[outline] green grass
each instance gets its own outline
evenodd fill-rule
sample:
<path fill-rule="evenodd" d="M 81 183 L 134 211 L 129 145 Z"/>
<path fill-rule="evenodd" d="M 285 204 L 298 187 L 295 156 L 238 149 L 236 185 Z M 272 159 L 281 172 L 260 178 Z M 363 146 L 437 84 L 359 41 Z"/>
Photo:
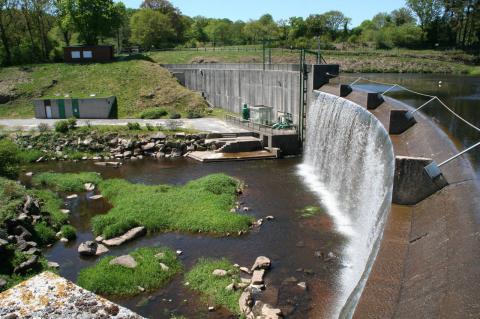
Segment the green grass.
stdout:
<path fill-rule="evenodd" d="M 206 303 L 211 306 L 222 306 L 224 307 L 233 313 L 240 315 L 239 300 L 241 294 L 241 290 L 233 291 L 227 291 L 225 288 L 232 283 L 234 279 L 238 284 L 239 278 L 238 269 L 234 267 L 232 263 L 225 259 L 216 260 L 201 258 L 197 263 L 185 276 L 185 282 L 188 282 L 191 289 L 200 293 Z M 232 275 L 221 277 L 214 276 L 212 273 L 216 269 L 222 269 L 232 273 Z"/>
<path fill-rule="evenodd" d="M 304 208 L 299 210 L 298 211 L 298 212 L 302 218 L 308 218 L 313 217 L 323 212 L 323 210 L 321 207 L 315 206 L 308 206 Z"/>
<path fill-rule="evenodd" d="M 165 248 L 141 248 L 130 253 L 137 263 L 137 267 L 132 269 L 117 265 L 110 265 L 109 263 L 114 257 L 111 256 L 103 258 L 95 265 L 84 269 L 79 273 L 78 280 L 78 284 L 82 287 L 88 290 L 99 294 L 121 296 L 134 295 L 140 293 L 139 286 L 148 291 L 156 289 L 160 287 L 172 279 L 174 275 L 181 271 L 182 267 L 180 262 L 176 258 L 175 252 Z M 167 270 L 162 270 L 160 263 L 163 263 L 170 268 Z M 163 252 L 163 258 L 159 259 L 155 255 Z"/>
<path fill-rule="evenodd" d="M 34 176 L 33 182 L 36 187 L 41 186 L 50 188 L 55 191 L 64 192 L 79 192 L 84 191 L 84 183 L 92 183 L 98 185 L 102 179 L 100 175 L 94 172 L 68 173 L 55 173 L 47 172 Z"/>
<path fill-rule="evenodd" d="M 119 117 L 124 118 L 138 117 L 143 110 L 154 107 L 161 107 L 170 112 L 178 112 L 186 115 L 190 110 L 195 110 L 203 113 L 207 109 L 207 105 L 201 96 L 181 86 L 169 72 L 155 63 L 144 60 L 131 60 L 97 64 L 70 64 L 58 63 L 27 65 L 21 68 L 17 67 L 0 68 L 0 80 L 12 86 L 17 98 L 0 108 L 0 118 L 30 118 L 34 116 L 32 98 L 42 98 L 63 96 L 67 94 L 71 97 L 87 97 L 94 93 L 97 97 L 117 95 Z M 55 85 L 51 82 L 55 80 Z"/>
<path fill-rule="evenodd" d="M 144 110 L 140 115 L 140 117 L 143 119 L 159 119 L 166 116 L 168 113 L 165 109 L 159 108 L 151 108 Z"/>
<path fill-rule="evenodd" d="M 34 235 L 36 238 L 36 242 L 42 246 L 45 246 L 49 244 L 54 243 L 57 239 L 55 230 L 51 227 L 45 222 L 41 222 L 36 224 L 33 226 L 34 231 Z"/>
<path fill-rule="evenodd" d="M 12 180 L 0 177 L 0 227 L 5 224 L 5 220 L 13 218 L 17 215 L 17 208 L 23 204 L 25 196 L 27 192 L 25 188 L 21 185 Z"/>
<path fill-rule="evenodd" d="M 68 221 L 68 216 L 60 211 L 63 204 L 62 199 L 58 195 L 51 191 L 46 189 L 34 189 L 29 192 L 41 201 L 41 212 L 46 215 L 49 215 L 52 223 L 57 229 Z"/>
<path fill-rule="evenodd" d="M 190 182 L 183 186 L 177 186 L 161 185 L 149 186 L 141 184 L 134 184 L 118 179 L 106 180 L 100 183 L 99 188 L 102 194 L 114 207 L 107 214 L 96 216 L 91 220 L 94 233 L 109 238 L 119 235 L 131 228 L 140 225 L 145 226 L 149 232 L 167 231 L 204 232 L 219 234 L 224 234 L 230 232 L 246 231 L 253 220 L 250 216 L 229 212 L 235 202 L 237 190 L 240 186 L 240 182 L 224 174 L 213 174 Z"/>
<path fill-rule="evenodd" d="M 61 227 L 60 232 L 61 232 L 63 237 L 69 240 L 73 240 L 76 239 L 76 230 L 73 226 L 69 225 L 65 225 Z"/>

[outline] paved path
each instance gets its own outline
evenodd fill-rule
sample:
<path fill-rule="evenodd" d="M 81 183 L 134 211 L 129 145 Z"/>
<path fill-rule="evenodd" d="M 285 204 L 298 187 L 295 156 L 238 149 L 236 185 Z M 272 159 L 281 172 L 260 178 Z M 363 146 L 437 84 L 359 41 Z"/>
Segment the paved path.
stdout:
<path fill-rule="evenodd" d="M 180 127 L 217 133 L 224 133 L 245 132 L 246 130 L 235 126 L 220 119 L 214 118 L 201 118 L 199 119 L 189 119 L 171 120 L 161 119 L 155 120 L 133 119 L 90 119 L 92 120 L 80 119 L 77 120 L 77 125 L 84 126 L 88 124 L 95 125 L 125 125 L 130 122 L 137 122 L 143 125 L 149 123 L 154 126 L 159 125 L 165 126 L 169 121 L 175 121 L 179 123 Z M 15 129 L 29 130 L 36 127 L 41 123 L 45 123 L 51 126 L 58 120 L 52 119 L 37 119 L 34 118 L 30 119 L 0 119 L 0 126 Z"/>

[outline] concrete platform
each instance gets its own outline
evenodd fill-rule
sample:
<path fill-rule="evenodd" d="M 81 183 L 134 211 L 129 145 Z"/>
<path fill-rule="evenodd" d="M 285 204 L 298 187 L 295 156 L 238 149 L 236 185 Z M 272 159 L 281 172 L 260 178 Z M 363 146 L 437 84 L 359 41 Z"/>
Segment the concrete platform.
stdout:
<path fill-rule="evenodd" d="M 480 189 L 470 162 L 466 158 L 462 157 L 441 169 L 449 185 L 416 205 L 408 206 L 393 205 L 384 232 L 380 249 L 354 314 L 354 318 L 479 318 L 480 310 Z M 400 135 L 390 135 L 396 156 L 423 157 L 433 159 L 438 162 L 445 160 L 458 152 L 457 144 L 442 129 L 421 113 L 417 113 L 414 118 L 418 122 Z M 376 116 L 388 131 L 391 111 L 400 109 L 411 110 L 408 106 L 389 98 L 385 98 L 385 102 L 369 111 Z M 366 108 L 367 93 L 354 90 L 345 98 Z M 321 91 L 340 96 L 340 90 L 338 85 L 324 85 Z"/>
<path fill-rule="evenodd" d="M 250 152 L 225 153 L 221 153 L 213 151 L 201 151 L 203 152 L 196 151 L 188 153 L 186 156 L 201 162 L 210 162 L 233 161 L 252 160 L 273 159 L 278 158 L 278 152 L 275 148 L 271 151 L 265 149 L 265 150 L 254 151 Z"/>
<path fill-rule="evenodd" d="M 0 293 L 0 318 L 49 318 L 53 319 L 78 318 L 110 318 L 141 319 L 144 318 L 123 307 L 117 305 L 91 292 L 87 291 L 71 282 L 57 275 L 50 272 L 44 272 L 31 278 L 8 290 Z"/>

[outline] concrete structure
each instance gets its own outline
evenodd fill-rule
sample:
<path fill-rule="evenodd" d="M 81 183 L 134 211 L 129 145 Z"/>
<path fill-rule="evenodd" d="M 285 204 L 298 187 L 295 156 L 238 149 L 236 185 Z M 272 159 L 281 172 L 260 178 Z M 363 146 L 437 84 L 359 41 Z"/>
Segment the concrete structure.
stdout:
<path fill-rule="evenodd" d="M 164 65 L 179 81 L 189 89 L 202 92 L 211 105 L 223 108 L 231 112 L 241 113 L 242 104 L 257 105 L 263 105 L 273 107 L 273 116 L 275 121 L 279 111 L 292 114 L 296 125 L 298 125 L 302 100 L 301 84 L 302 78 L 299 64 L 279 64 L 265 65 L 265 71 L 263 64 L 216 64 L 176 64 Z M 308 105 L 312 97 L 313 90 L 321 87 L 334 74 L 338 74 L 339 65 L 307 65 L 307 77 L 306 100 Z"/>
<path fill-rule="evenodd" d="M 88 291 L 61 277 L 50 272 L 44 272 L 29 279 L 6 291 L 0 293 L 0 318 L 49 318 L 54 319 L 77 318 L 118 318 L 141 319 L 144 318 L 127 309 L 109 301 L 93 293 Z"/>
<path fill-rule="evenodd" d="M 357 306 L 353 313 L 354 318 L 473 318 L 478 317 L 480 306 L 479 296 L 480 292 L 480 246 L 478 242 L 480 227 L 477 216 L 480 216 L 480 189 L 469 161 L 464 158 L 459 158 L 454 162 L 442 167 L 442 174 L 449 184 L 439 191 L 414 205 L 392 205 L 378 253 Z M 395 155 L 431 159 L 442 161 L 459 152 L 451 140 L 432 120 L 419 113 L 415 113 L 416 124 L 400 134 L 390 136 L 393 144 Z M 385 102 L 371 113 L 389 130 L 391 111 L 400 108 L 404 111 L 412 111 L 413 109 L 386 97 Z M 365 107 L 366 93 L 354 90 L 347 99 Z M 327 85 L 320 90 L 340 96 L 339 86 Z M 420 188 L 414 183 L 409 186 L 411 193 Z M 422 165 L 413 170 L 420 174 Z M 431 161 L 426 159 L 424 164 Z M 404 188 L 397 184 L 397 188 Z"/>
<path fill-rule="evenodd" d="M 116 96 L 101 98 L 66 98 L 44 99 L 35 99 L 33 103 L 35 108 L 35 117 L 41 119 L 63 119 L 73 117 L 87 119 L 113 119 L 118 117 L 118 110 Z"/>
<path fill-rule="evenodd" d="M 68 63 L 77 62 L 83 62 L 81 63 L 90 62 L 106 62 L 114 60 L 114 47 L 111 45 L 98 45 L 96 46 L 72 46 L 64 47 L 64 61 Z"/>

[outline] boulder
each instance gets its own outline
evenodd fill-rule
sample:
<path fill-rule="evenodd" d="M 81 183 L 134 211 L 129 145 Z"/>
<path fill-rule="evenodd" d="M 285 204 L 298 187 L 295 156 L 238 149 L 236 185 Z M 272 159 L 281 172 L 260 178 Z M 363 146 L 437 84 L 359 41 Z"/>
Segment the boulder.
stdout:
<path fill-rule="evenodd" d="M 39 202 L 31 197 L 32 196 L 27 195 L 26 198 L 23 208 L 23 213 L 27 214 L 28 215 L 39 215 L 41 210 L 40 211 L 40 206 Z"/>
<path fill-rule="evenodd" d="M 21 263 L 21 264 L 14 268 L 14 273 L 18 274 L 23 273 L 36 266 L 38 262 L 39 257 L 37 255 L 33 255 L 26 261 Z"/>
<path fill-rule="evenodd" d="M 118 265 L 124 267 L 133 269 L 137 267 L 137 263 L 133 257 L 129 255 L 123 255 L 113 259 L 108 263 L 111 265 Z"/>
<path fill-rule="evenodd" d="M 260 301 L 257 301 L 254 306 L 252 310 L 255 317 L 255 318 L 262 319 L 277 319 L 282 318 L 282 312 L 280 309 L 274 308 L 271 306 Z"/>
<path fill-rule="evenodd" d="M 20 225 L 19 225 L 14 228 L 13 234 L 22 239 L 26 241 L 30 240 L 32 237 L 32 235 L 27 229 Z"/>
<path fill-rule="evenodd" d="M 104 254 L 108 252 L 109 252 L 109 250 L 106 246 L 102 244 L 98 244 L 97 247 L 95 254 L 97 256 L 103 255 Z"/>
<path fill-rule="evenodd" d="M 103 241 L 104 244 L 108 246 L 119 246 L 126 242 L 134 239 L 144 235 L 146 234 L 146 230 L 144 226 L 140 226 L 132 229 L 131 229 L 124 234 L 118 237 L 106 240 Z"/>
<path fill-rule="evenodd" d="M 95 189 L 95 185 L 92 183 L 85 183 L 84 186 L 85 190 L 88 191 L 93 191 Z"/>
<path fill-rule="evenodd" d="M 148 143 L 144 145 L 141 147 L 143 151 L 150 151 L 154 149 L 155 147 L 155 143 L 151 142 L 149 143 Z"/>
<path fill-rule="evenodd" d="M 251 308 L 253 304 L 253 298 L 252 294 L 250 290 L 246 289 L 241 295 L 239 299 L 239 307 L 242 314 L 248 315 L 250 312 L 251 314 Z"/>
<path fill-rule="evenodd" d="M 261 270 L 257 270 L 253 271 L 252 279 L 251 281 L 252 285 L 261 285 L 264 283 L 264 279 L 265 271 L 264 269 L 259 269 Z"/>
<path fill-rule="evenodd" d="M 85 242 L 80 244 L 78 248 L 78 252 L 80 255 L 87 256 L 94 256 L 96 253 L 98 245 L 96 242 L 92 241 L 87 241 Z"/>
<path fill-rule="evenodd" d="M 252 271 L 258 269 L 269 269 L 271 265 L 271 262 L 269 258 L 264 256 L 258 256 L 254 264 L 251 269 Z"/>

